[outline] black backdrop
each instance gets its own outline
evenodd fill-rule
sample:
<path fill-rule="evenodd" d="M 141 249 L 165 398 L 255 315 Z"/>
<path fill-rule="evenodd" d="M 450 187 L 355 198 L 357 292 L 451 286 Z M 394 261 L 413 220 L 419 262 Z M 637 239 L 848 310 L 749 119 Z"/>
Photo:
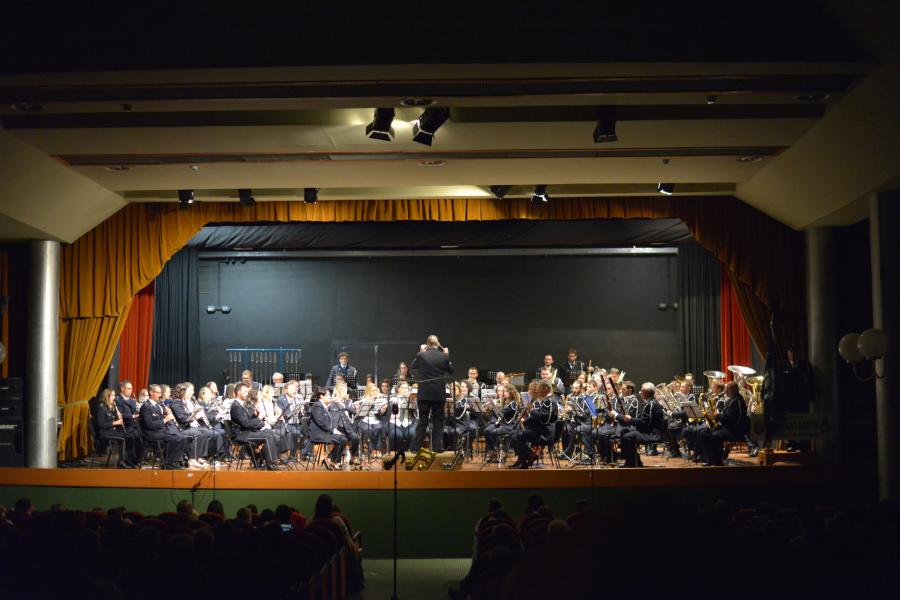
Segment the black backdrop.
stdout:
<path fill-rule="evenodd" d="M 196 381 L 221 378 L 227 347 L 302 347 L 304 369 L 324 379 L 337 351 L 346 347 L 361 374 L 374 371 L 374 344 L 379 344 L 378 376 L 384 377 L 394 371 L 399 360 L 410 360 L 426 334 L 435 333 L 451 348 L 453 361 L 461 369 L 474 364 L 483 370 L 534 371 L 547 351 L 563 361 L 567 347 L 577 347 L 585 361 L 627 369 L 629 379 L 658 381 L 669 380 L 681 365 L 677 313 L 657 311 L 657 303 L 678 301 L 676 256 L 509 256 L 415 257 L 383 258 L 252 259 L 243 264 L 201 259 L 199 270 L 199 305 L 230 304 L 230 315 L 199 313 L 200 359 L 190 376 Z M 221 280 L 221 298 L 217 298 L 218 276 Z"/>

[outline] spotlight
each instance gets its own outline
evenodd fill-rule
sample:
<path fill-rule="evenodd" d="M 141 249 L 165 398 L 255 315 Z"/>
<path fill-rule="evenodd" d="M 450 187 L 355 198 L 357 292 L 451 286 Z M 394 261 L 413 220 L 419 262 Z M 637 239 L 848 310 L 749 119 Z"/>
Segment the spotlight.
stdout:
<path fill-rule="evenodd" d="M 606 108 L 598 110 L 598 115 L 597 124 L 593 133 L 593 138 L 595 143 L 603 143 L 614 142 L 618 140 L 616 133 L 616 119 L 615 110 L 611 108 Z"/>
<path fill-rule="evenodd" d="M 239 189 L 238 192 L 240 205 L 245 206 L 253 206 L 256 202 L 254 198 L 250 189 Z"/>
<path fill-rule="evenodd" d="M 673 195 L 675 188 L 675 183 L 658 183 L 657 190 L 660 193 L 667 195 Z"/>
<path fill-rule="evenodd" d="M 218 309 L 224 314 L 228 314 L 230 313 L 232 309 L 231 309 L 230 305 L 224 304 Z"/>
<path fill-rule="evenodd" d="M 510 185 L 493 185 L 489 187 L 490 191 L 496 198 L 501 199 L 509 192 L 512 186 Z"/>
<path fill-rule="evenodd" d="M 428 107 L 422 114 L 418 120 L 414 123 L 413 130 L 413 141 L 425 145 L 431 146 L 435 133 L 448 119 L 450 115 L 449 108 L 443 107 Z"/>
<path fill-rule="evenodd" d="M 317 204 L 319 188 L 310 187 L 308 188 L 304 188 L 304 202 L 307 204 Z"/>
<path fill-rule="evenodd" d="M 194 200 L 194 190 L 178 190 L 179 206 L 180 209 L 188 209 L 192 204 Z"/>
<path fill-rule="evenodd" d="M 546 190 L 547 186 L 545 185 L 535 185 L 531 199 L 531 204 L 536 207 L 541 207 L 546 205 L 549 201 L 549 197 Z"/>
<path fill-rule="evenodd" d="M 394 130 L 391 125 L 396 111 L 392 108 L 375 108 L 373 121 L 366 126 L 366 134 L 368 138 L 391 142 L 393 140 L 394 134 Z"/>
<path fill-rule="evenodd" d="M 206 308 L 206 312 L 209 314 L 213 314 L 217 312 L 219 309 L 219 307 L 212 305 L 208 305 Z"/>

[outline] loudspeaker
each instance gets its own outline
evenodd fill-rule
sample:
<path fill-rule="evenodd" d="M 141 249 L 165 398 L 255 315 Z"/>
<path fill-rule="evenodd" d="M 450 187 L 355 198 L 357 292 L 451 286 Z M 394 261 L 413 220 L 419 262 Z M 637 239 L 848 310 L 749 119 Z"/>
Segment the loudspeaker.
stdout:
<path fill-rule="evenodd" d="M 19 419 L 2 422 L 0 422 L 0 467 L 24 467 L 24 434 L 23 421 Z"/>
<path fill-rule="evenodd" d="M 0 379 L 0 422 L 5 422 L 23 419 L 23 392 L 22 394 L 23 383 L 21 378 L 9 378 L 7 379 Z"/>

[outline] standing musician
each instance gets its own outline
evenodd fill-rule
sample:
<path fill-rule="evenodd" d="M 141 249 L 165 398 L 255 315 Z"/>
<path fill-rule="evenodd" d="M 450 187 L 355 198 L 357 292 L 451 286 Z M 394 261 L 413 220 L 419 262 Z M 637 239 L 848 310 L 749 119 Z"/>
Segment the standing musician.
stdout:
<path fill-rule="evenodd" d="M 371 406 L 367 414 L 357 419 L 357 429 L 359 436 L 367 442 L 368 452 L 373 458 L 380 459 L 384 428 L 383 417 L 386 411 L 391 385 L 389 380 L 385 379 L 382 382 L 382 389 L 380 394 L 378 388 L 372 383 L 367 384 L 363 397 L 355 402 L 355 412 L 359 413 L 359 406 L 364 403 Z"/>
<path fill-rule="evenodd" d="M 737 383 L 730 380 L 725 386 L 724 406 L 718 410 L 715 418 L 718 425 L 714 430 L 706 429 L 699 434 L 699 440 L 706 456 L 705 466 L 723 466 L 723 441 L 743 441 L 749 429 L 749 419 L 746 408 Z"/>
<path fill-rule="evenodd" d="M 511 468 L 520 469 L 527 469 L 532 461 L 538 459 L 531 451 L 531 444 L 549 444 L 553 442 L 554 437 L 554 426 L 558 417 L 558 406 L 553 399 L 549 382 L 545 380 L 532 380 L 529 385 L 529 393 L 530 399 L 523 409 L 527 413 L 522 416 L 522 429 L 516 439 L 518 460 Z"/>
<path fill-rule="evenodd" d="M 182 469 L 181 464 L 187 444 L 187 439 L 180 431 L 175 422 L 175 418 L 170 409 L 162 404 L 162 387 L 157 384 L 153 384 L 148 387 L 149 399 L 140 409 L 140 419 L 143 435 L 150 440 L 163 442 L 165 452 L 163 469 Z"/>
<path fill-rule="evenodd" d="M 339 424 L 335 418 L 335 413 L 329 409 L 331 400 L 323 389 L 316 389 L 313 394 L 315 401 L 310 403 L 310 421 L 309 425 L 310 431 L 309 435 L 312 443 L 321 443 L 332 446 L 330 452 L 322 461 L 322 466 L 329 470 L 335 470 L 339 461 L 347 439 L 338 429 Z"/>
<path fill-rule="evenodd" d="M 133 384 L 128 380 L 123 380 L 119 386 L 119 393 L 115 398 L 115 402 L 123 421 L 123 428 L 126 435 L 127 439 L 132 440 L 135 462 L 133 464 L 138 464 L 143 454 L 143 445 L 137 421 L 139 418 L 139 406 L 133 397 Z"/>
<path fill-rule="evenodd" d="M 477 435 L 478 421 L 470 411 L 471 401 L 477 397 L 475 391 L 471 388 L 468 380 L 463 380 L 456 385 L 457 392 L 453 412 L 453 425 L 450 431 L 449 442 L 452 448 L 459 450 L 459 443 L 462 438 L 465 442 L 465 451 L 471 455 L 474 440 Z"/>
<path fill-rule="evenodd" d="M 488 423 L 484 430 L 485 441 L 488 454 L 486 461 L 498 460 L 496 453 L 500 450 L 506 452 L 509 448 L 499 448 L 502 436 L 512 440 L 518 431 L 520 423 L 518 417 L 519 411 L 522 407 L 521 398 L 518 391 L 513 385 L 503 384 L 496 387 L 497 397 L 493 402 L 494 407 L 491 411 Z"/>
<path fill-rule="evenodd" d="M 400 380 L 404 380 L 412 383 L 413 379 L 408 366 L 406 362 L 401 361 L 398 366 L 396 373 L 392 376 L 391 383 L 392 388 L 395 388 Z"/>
<path fill-rule="evenodd" d="M 481 384 L 478 382 L 479 372 L 477 368 L 473 366 L 470 366 L 467 372 L 467 379 L 465 380 L 469 387 L 469 389 L 472 395 L 478 395 L 479 391 L 481 388 Z"/>
<path fill-rule="evenodd" d="M 338 363 L 332 367 L 326 382 L 326 387 L 329 392 L 333 390 L 335 385 L 335 376 L 339 374 L 343 375 L 345 382 L 350 386 L 355 388 L 356 384 L 357 372 L 355 367 L 349 365 L 349 354 L 341 351 L 338 355 Z"/>
<path fill-rule="evenodd" d="M 585 453 L 593 460 L 594 452 L 594 439 L 592 417 L 596 410 L 593 403 L 593 397 L 583 394 L 581 381 L 573 381 L 571 394 L 567 397 L 564 410 L 569 416 L 565 423 L 564 442 L 565 454 L 570 457 L 574 456 L 574 449 L 577 437 L 581 437 Z"/>
<path fill-rule="evenodd" d="M 410 445 L 414 429 L 417 433 L 414 409 L 410 409 L 411 393 L 409 383 L 401 380 L 398 384 L 395 395 L 390 397 L 390 402 L 392 409 L 389 419 L 387 432 L 389 446 L 396 452 L 404 449 Z M 442 440 L 442 436 L 439 432 L 436 436 L 432 435 L 433 439 Z M 424 417 L 419 419 L 420 426 Z M 396 413 L 393 411 L 396 406 Z"/>
<path fill-rule="evenodd" d="M 443 451 L 444 410 L 446 377 L 453 373 L 454 368 L 449 356 L 449 348 L 441 346 L 436 335 L 428 336 L 412 364 L 419 382 L 418 396 L 419 418 L 410 446 L 411 451 L 418 452 L 423 442 L 430 421 L 431 427 L 431 450 L 435 452 Z"/>
<path fill-rule="evenodd" d="M 582 361 L 578 360 L 578 354 L 576 349 L 569 349 L 567 353 L 567 362 L 563 364 L 559 367 L 559 374 L 565 385 L 570 386 L 576 379 L 579 373 L 585 372 L 585 367 Z"/>
<path fill-rule="evenodd" d="M 355 412 L 356 406 L 350 402 L 347 383 L 338 383 L 335 387 L 329 409 L 334 416 L 334 420 L 340 433 L 346 437 L 350 445 L 351 459 L 350 464 L 358 464 L 358 455 L 360 438 L 352 416 Z"/>
<path fill-rule="evenodd" d="M 258 410 L 255 402 L 250 396 L 250 392 L 258 392 L 255 389 L 251 390 L 245 383 L 241 382 L 234 386 L 235 399 L 230 408 L 232 435 L 233 439 L 241 443 L 254 442 L 262 442 L 265 465 L 266 470 L 278 470 L 277 462 L 277 440 L 270 427 L 258 418 Z"/>
<path fill-rule="evenodd" d="M 101 401 L 97 407 L 96 414 L 97 438 L 105 440 L 109 443 L 116 442 L 120 444 L 120 453 L 117 468 L 138 468 L 138 457 L 135 450 L 135 442 L 137 438 L 129 435 L 124 426 L 124 417 L 117 406 L 117 400 L 115 390 L 107 388 L 101 394 Z"/>
<path fill-rule="evenodd" d="M 709 461 L 705 455 L 705 450 L 701 442 L 701 437 L 709 431 L 709 427 L 707 423 L 701 420 L 695 423 L 688 423 L 682 435 L 686 442 L 686 445 L 693 454 L 691 458 L 692 462 L 700 463 Z M 707 394 L 709 405 L 715 407 L 717 411 L 722 410 L 725 404 L 724 390 L 725 386 L 721 380 L 716 379 L 711 381 L 709 392 Z"/>
<path fill-rule="evenodd" d="M 637 450 L 638 445 L 656 443 L 660 441 L 663 431 L 666 426 L 664 410 L 655 397 L 656 388 L 650 381 L 641 385 L 640 401 L 633 416 L 626 414 L 621 415 L 624 421 L 630 427 L 630 431 L 624 432 L 621 436 L 621 447 L 625 460 L 624 467 L 637 467 L 642 466 Z"/>
<path fill-rule="evenodd" d="M 255 389 L 259 390 L 262 388 L 262 384 L 253 380 L 253 376 L 252 371 L 248 370 L 244 370 L 241 374 L 241 383 L 243 383 L 250 389 Z"/>
<path fill-rule="evenodd" d="M 206 468 L 208 458 L 219 454 L 224 448 L 224 433 L 216 434 L 211 425 L 202 406 L 197 404 L 193 401 L 194 387 L 189 381 L 175 385 L 175 397 L 170 407 L 183 434 L 191 440 L 192 461 L 198 464 L 190 464 L 195 467 Z"/>

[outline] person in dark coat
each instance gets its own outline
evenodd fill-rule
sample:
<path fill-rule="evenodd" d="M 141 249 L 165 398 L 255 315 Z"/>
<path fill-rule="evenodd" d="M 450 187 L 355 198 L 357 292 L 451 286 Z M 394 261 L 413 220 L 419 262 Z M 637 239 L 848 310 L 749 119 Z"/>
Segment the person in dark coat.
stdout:
<path fill-rule="evenodd" d="M 417 426 L 409 448 L 416 453 L 423 443 L 429 421 L 431 426 L 431 450 L 435 452 L 443 452 L 444 411 L 447 377 L 452 374 L 454 368 L 449 356 L 449 349 L 441 346 L 436 335 L 429 335 L 413 362 L 412 367 L 416 372 L 416 379 L 419 383 L 417 403 L 419 415 Z"/>

